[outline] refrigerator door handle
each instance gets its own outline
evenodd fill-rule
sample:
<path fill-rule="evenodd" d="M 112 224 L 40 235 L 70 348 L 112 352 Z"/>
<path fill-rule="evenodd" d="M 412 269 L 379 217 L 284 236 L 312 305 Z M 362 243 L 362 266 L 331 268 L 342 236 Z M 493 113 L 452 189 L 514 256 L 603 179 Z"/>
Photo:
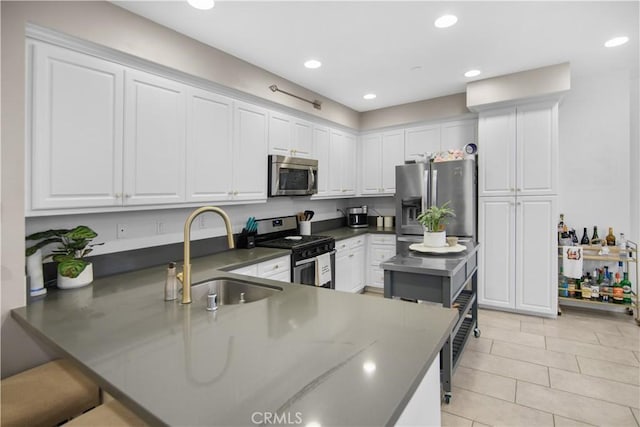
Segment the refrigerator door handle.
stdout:
<path fill-rule="evenodd" d="M 429 169 L 428 169 L 424 171 L 423 176 L 423 181 L 424 179 L 422 191 L 423 192 L 421 200 L 421 212 L 423 212 L 428 208 L 429 202 L 429 191 L 430 187 L 429 184 L 430 182 Z"/>
<path fill-rule="evenodd" d="M 431 206 L 436 206 L 437 204 L 437 170 L 432 170 L 431 191 Z"/>

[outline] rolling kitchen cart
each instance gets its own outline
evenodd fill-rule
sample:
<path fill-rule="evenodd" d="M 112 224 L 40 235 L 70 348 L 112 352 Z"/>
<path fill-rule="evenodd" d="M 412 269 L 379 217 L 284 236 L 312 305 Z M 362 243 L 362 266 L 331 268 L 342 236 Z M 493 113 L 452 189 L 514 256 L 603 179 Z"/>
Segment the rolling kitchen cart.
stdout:
<path fill-rule="evenodd" d="M 638 258 L 638 247 L 637 243 L 631 241 L 627 241 L 628 246 L 627 250 L 622 253 L 617 246 L 607 246 L 608 254 L 601 254 L 602 245 L 580 245 L 583 249 L 583 257 L 584 261 L 600 261 L 604 263 L 616 263 L 621 261 L 625 264 L 625 268 L 629 273 L 635 265 L 635 280 L 637 281 L 639 277 Z M 632 292 L 632 302 L 629 304 L 619 304 L 611 302 L 604 302 L 597 300 L 590 300 L 573 297 L 566 297 L 559 294 L 558 301 L 558 306 L 570 306 L 599 310 L 617 312 L 625 312 L 631 315 L 635 313 L 635 321 L 640 326 L 640 311 L 638 308 L 638 292 Z M 558 254 L 559 262 L 562 263 L 562 247 L 558 247 Z M 560 282 L 558 285 L 560 291 Z M 611 300 L 611 291 L 609 294 Z M 558 311 L 560 315 L 560 307 Z"/>
<path fill-rule="evenodd" d="M 441 351 L 441 377 L 445 402 L 449 403 L 452 397 L 452 376 L 458 364 L 463 350 L 472 332 L 476 338 L 482 334 L 478 327 L 477 278 L 478 243 L 463 243 L 468 248 L 462 253 L 435 255 L 427 255 L 410 251 L 401 251 L 398 255 L 380 264 L 384 271 L 384 298 L 398 297 L 405 299 L 426 301 L 440 303 L 444 307 L 458 309 L 459 317 Z"/>

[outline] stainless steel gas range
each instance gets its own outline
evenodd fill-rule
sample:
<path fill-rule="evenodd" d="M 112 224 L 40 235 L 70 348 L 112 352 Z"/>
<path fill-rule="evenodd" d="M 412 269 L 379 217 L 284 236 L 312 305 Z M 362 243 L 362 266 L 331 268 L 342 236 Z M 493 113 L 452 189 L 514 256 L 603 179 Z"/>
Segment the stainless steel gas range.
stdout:
<path fill-rule="evenodd" d="M 335 289 L 335 240 L 331 237 L 314 235 L 308 236 L 298 235 L 298 221 L 296 216 L 286 216 L 282 217 L 257 220 L 256 246 L 286 249 L 291 250 L 291 282 L 296 283 L 321 287 Z M 323 254 L 329 254 L 331 273 L 331 280 L 324 283 L 317 283 L 316 264 Z"/>

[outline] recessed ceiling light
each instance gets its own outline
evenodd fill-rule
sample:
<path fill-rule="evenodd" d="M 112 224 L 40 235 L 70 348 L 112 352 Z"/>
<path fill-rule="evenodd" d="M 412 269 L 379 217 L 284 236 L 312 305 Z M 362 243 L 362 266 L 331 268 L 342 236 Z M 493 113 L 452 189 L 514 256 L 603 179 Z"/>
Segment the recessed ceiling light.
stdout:
<path fill-rule="evenodd" d="M 477 76 L 481 74 L 481 71 L 476 69 L 475 69 L 465 72 L 464 75 L 466 77 L 473 77 Z"/>
<path fill-rule="evenodd" d="M 622 45 L 628 42 L 629 40 L 630 39 L 626 36 L 622 36 L 620 37 L 616 37 L 609 40 L 603 45 L 606 47 L 614 47 Z"/>
<path fill-rule="evenodd" d="M 453 26 L 457 22 L 458 18 L 454 15 L 444 15 L 440 17 L 434 22 L 434 25 L 438 28 L 445 28 Z"/>
<path fill-rule="evenodd" d="M 214 0 L 187 0 L 188 4 L 197 9 L 202 10 L 206 10 L 211 9 L 215 6 Z"/>
<path fill-rule="evenodd" d="M 371 100 L 376 98 L 376 94 L 370 93 L 368 94 L 366 94 L 362 97 L 366 100 Z"/>
<path fill-rule="evenodd" d="M 322 63 L 320 61 L 313 59 L 306 61 L 304 64 L 305 67 L 311 69 L 316 69 L 320 67 L 321 67 Z"/>

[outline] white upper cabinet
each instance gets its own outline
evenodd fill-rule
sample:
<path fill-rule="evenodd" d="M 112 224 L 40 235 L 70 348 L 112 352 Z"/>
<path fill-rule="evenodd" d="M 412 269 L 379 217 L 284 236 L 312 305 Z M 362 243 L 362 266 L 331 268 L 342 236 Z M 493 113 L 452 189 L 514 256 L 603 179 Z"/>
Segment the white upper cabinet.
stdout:
<path fill-rule="evenodd" d="M 478 122 L 475 118 L 466 120 L 450 121 L 405 129 L 405 160 L 410 161 L 414 160 L 422 162 L 425 158 L 425 153 L 432 153 L 458 149 L 462 149 L 466 144 L 473 143 L 477 143 L 477 134 Z"/>
<path fill-rule="evenodd" d="M 478 125 L 479 130 L 479 196 L 494 196 L 513 195 L 515 191 L 516 163 L 516 114 L 514 108 L 493 111 L 481 114 Z"/>
<path fill-rule="evenodd" d="M 31 162 L 28 166 L 31 170 L 30 206 L 32 210 L 116 206 L 121 204 L 122 182 L 122 163 L 123 71 L 121 66 L 96 58 L 46 44 L 33 45 L 32 115 Z"/>
<path fill-rule="evenodd" d="M 558 106 L 556 102 L 550 103 L 539 103 L 522 106 L 517 108 L 517 120 L 516 124 L 517 134 L 517 175 L 516 188 L 519 195 L 548 195 L 557 194 L 558 166 Z"/>
<path fill-rule="evenodd" d="M 361 140 L 361 177 L 362 181 L 361 194 L 395 194 L 395 166 L 400 165 L 404 163 L 404 130 L 397 131 L 365 135 Z"/>
<path fill-rule="evenodd" d="M 172 80 L 135 70 L 126 70 L 124 148 L 124 189 L 125 205 L 158 204 L 185 202 L 185 186 L 186 92 L 187 86 Z"/>
<path fill-rule="evenodd" d="M 557 195 L 558 153 L 557 135 L 558 131 L 557 119 L 558 113 L 556 102 L 545 102 L 492 111 L 481 114 L 479 122 L 479 149 L 481 153 L 479 157 L 479 196 L 526 195 Z"/>
<path fill-rule="evenodd" d="M 440 151 L 440 135 L 441 131 L 439 123 L 432 125 L 410 128 L 405 130 L 405 159 L 409 161 L 425 161 L 425 153 L 432 153 Z"/>
<path fill-rule="evenodd" d="M 235 105 L 233 151 L 233 187 L 232 192 L 233 200 L 258 200 L 267 198 L 267 150 L 268 128 L 268 110 L 250 104 L 237 101 Z"/>
<path fill-rule="evenodd" d="M 208 91 L 192 88 L 189 91 L 187 111 L 187 200 L 191 202 L 204 202 L 228 200 L 231 198 L 233 165 L 232 161 L 233 109 L 234 105 L 232 99 Z"/>
<path fill-rule="evenodd" d="M 442 123 L 441 128 L 441 150 L 443 151 L 451 149 L 463 149 L 466 144 L 473 143 L 477 143 L 477 119 L 470 120 L 454 121 Z"/>
<path fill-rule="evenodd" d="M 317 177 L 318 191 L 316 197 L 329 196 L 329 178 L 331 174 L 330 157 L 330 132 L 329 128 L 317 126 L 314 126 L 312 131 L 313 133 L 313 150 L 318 161 L 318 173 Z"/>
<path fill-rule="evenodd" d="M 311 158 L 313 150 L 313 135 L 311 123 L 291 116 L 271 111 L 269 114 L 269 154 L 296 157 Z"/>
<path fill-rule="evenodd" d="M 336 196 L 346 196 L 355 195 L 356 191 L 356 137 L 339 130 L 330 130 L 329 159 L 329 189 L 328 194 Z"/>

